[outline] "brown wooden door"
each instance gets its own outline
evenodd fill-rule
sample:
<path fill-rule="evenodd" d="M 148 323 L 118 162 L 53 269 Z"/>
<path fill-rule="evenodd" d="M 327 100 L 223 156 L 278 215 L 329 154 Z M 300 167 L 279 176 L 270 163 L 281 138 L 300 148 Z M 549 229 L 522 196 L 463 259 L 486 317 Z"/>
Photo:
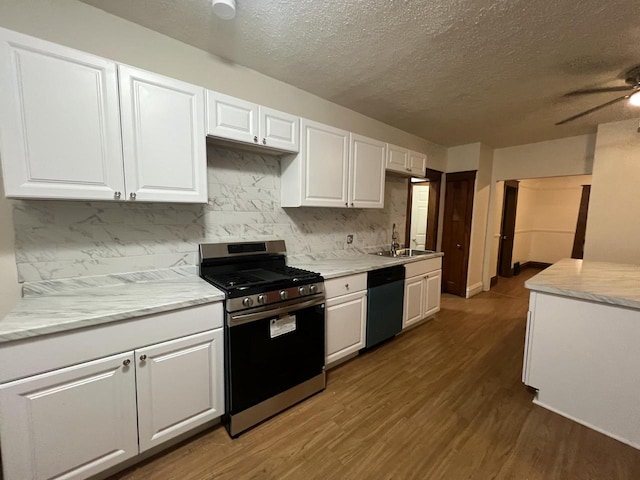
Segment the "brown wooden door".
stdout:
<path fill-rule="evenodd" d="M 591 185 L 583 185 L 581 199 L 573 245 L 571 258 L 577 259 L 581 259 L 583 258 L 587 219 L 588 213 L 588 208 L 590 193 L 590 189 Z"/>
<path fill-rule="evenodd" d="M 499 247 L 498 274 L 504 277 L 513 277 L 512 261 L 514 242 L 518 190 L 518 181 L 505 181 L 504 188 L 504 196 L 503 209 Z"/>
<path fill-rule="evenodd" d="M 442 277 L 442 288 L 444 292 L 466 297 L 466 289 L 470 243 L 474 188 L 476 171 L 446 174 L 445 200 L 443 226 L 442 250 L 444 254 Z"/>

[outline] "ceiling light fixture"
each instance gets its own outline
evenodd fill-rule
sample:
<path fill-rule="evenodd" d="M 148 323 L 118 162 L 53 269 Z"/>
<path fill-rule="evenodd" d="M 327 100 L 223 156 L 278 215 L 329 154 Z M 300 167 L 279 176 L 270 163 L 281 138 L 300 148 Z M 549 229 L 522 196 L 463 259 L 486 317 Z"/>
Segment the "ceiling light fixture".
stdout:
<path fill-rule="evenodd" d="M 629 97 L 629 102 L 631 105 L 640 107 L 640 91 L 638 91 L 634 93 Z"/>
<path fill-rule="evenodd" d="M 219 17 L 224 20 L 230 20 L 234 18 L 236 13 L 236 0 L 212 0 L 212 7 L 215 14 Z"/>

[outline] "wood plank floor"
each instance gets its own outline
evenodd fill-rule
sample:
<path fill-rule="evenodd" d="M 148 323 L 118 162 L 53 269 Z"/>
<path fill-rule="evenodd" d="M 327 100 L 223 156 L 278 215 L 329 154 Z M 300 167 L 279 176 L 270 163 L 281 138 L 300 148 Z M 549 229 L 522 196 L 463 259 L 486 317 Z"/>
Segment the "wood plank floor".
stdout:
<path fill-rule="evenodd" d="M 500 280 L 493 290 L 467 300 L 444 294 L 441 312 L 432 320 L 329 372 L 326 390 L 232 441 L 219 426 L 113 478 L 130 480 L 149 479 L 175 480 L 228 479 L 597 479 L 640 479 L 640 452 L 621 443 L 532 404 L 533 394 L 520 382 L 528 293 L 523 286 L 524 280 L 537 271 L 525 270 L 517 278 Z"/>

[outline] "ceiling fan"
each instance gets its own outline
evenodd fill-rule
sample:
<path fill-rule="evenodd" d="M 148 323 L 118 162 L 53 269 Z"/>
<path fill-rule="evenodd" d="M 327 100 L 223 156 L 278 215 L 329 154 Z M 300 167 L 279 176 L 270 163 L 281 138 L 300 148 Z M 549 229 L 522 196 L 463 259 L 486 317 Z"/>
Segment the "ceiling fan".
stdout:
<path fill-rule="evenodd" d="M 631 105 L 640 106 L 640 65 L 628 71 L 625 77 L 625 81 L 626 85 L 599 88 L 575 90 L 564 95 L 565 97 L 569 97 L 596 93 L 626 91 L 630 92 L 622 96 L 567 118 L 554 125 L 560 125 L 564 124 L 591 113 L 624 100 L 629 99 Z"/>

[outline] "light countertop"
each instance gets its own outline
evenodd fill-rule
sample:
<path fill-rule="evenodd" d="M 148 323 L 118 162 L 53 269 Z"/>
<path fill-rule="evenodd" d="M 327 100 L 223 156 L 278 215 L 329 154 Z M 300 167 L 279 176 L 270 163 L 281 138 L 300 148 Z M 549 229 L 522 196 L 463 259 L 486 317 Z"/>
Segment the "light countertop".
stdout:
<path fill-rule="evenodd" d="M 24 296 L 7 316 L 0 320 L 0 343 L 19 340 L 37 336 L 56 333 L 208 303 L 225 300 L 224 293 L 198 277 L 195 268 L 191 267 L 61 280 L 36 282 L 24 285 Z M 412 257 L 392 258 L 372 255 L 356 249 L 333 253 L 292 255 L 288 257 L 288 265 L 317 272 L 327 279 L 443 256 L 442 252 Z"/>
<path fill-rule="evenodd" d="M 64 281 L 39 282 L 25 286 L 25 297 L 21 299 L 9 315 L 0 320 L 0 343 L 91 326 L 223 300 L 223 293 L 197 276 L 194 271 L 189 273 L 181 269 L 168 269 L 163 270 L 117 275 L 109 275 Z"/>
<path fill-rule="evenodd" d="M 528 289 L 539 292 L 555 294 L 609 304 L 640 309 L 640 265 L 621 264 L 571 259 L 563 259 L 526 281 L 525 285 Z"/>
<path fill-rule="evenodd" d="M 320 273 L 325 279 L 329 279 L 347 275 L 366 272 L 395 265 L 399 265 L 443 256 L 443 253 L 439 252 L 411 257 L 396 257 L 396 258 L 373 255 L 366 253 L 357 252 L 353 253 L 347 253 L 343 250 L 335 253 L 309 254 L 293 255 L 288 258 L 288 264 L 291 266 L 308 270 Z"/>

